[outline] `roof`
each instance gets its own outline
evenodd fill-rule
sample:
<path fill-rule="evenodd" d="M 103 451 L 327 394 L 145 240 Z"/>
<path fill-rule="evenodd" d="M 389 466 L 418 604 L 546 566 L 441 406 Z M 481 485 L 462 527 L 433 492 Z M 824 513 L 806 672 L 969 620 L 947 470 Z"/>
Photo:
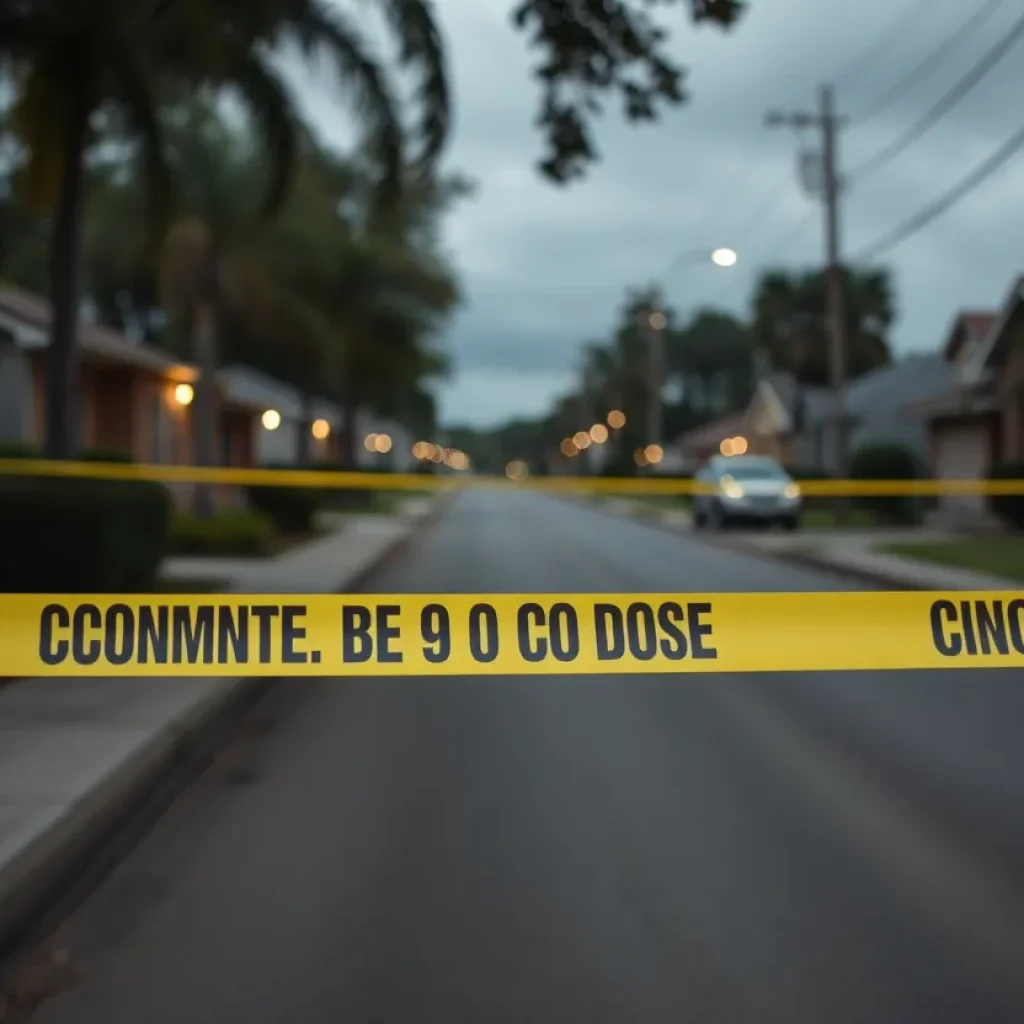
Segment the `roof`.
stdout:
<path fill-rule="evenodd" d="M 172 380 L 193 383 L 199 376 L 198 368 L 149 343 L 133 340 L 116 331 L 80 317 L 78 325 L 78 341 L 83 351 L 101 359 L 152 371 Z M 218 382 L 224 397 L 232 405 L 259 412 L 274 408 L 285 418 L 302 419 L 302 400 L 298 390 L 248 367 L 233 365 L 218 372 Z M 50 304 L 43 298 L 17 288 L 0 287 L 0 320 L 5 316 L 34 330 L 18 335 L 19 346 L 30 349 L 44 349 L 49 343 L 48 331 L 52 314 Z M 313 402 L 313 417 L 327 419 L 337 428 L 342 422 L 341 410 L 331 403 L 318 400 Z"/>
<path fill-rule="evenodd" d="M 264 410 L 275 409 L 285 419 L 302 420 L 304 412 L 301 392 L 297 389 L 249 367 L 236 364 L 222 369 L 218 376 L 227 399 L 235 403 Z M 321 418 L 326 419 L 335 427 L 340 427 L 343 418 L 340 408 L 332 403 L 315 398 L 311 411 L 314 419 Z"/>
<path fill-rule="evenodd" d="M 855 416 L 868 417 L 874 409 L 901 407 L 947 395 L 956 388 L 956 367 L 941 355 L 931 354 L 912 354 L 896 362 L 867 373 L 854 381 L 848 386 L 845 397 L 845 408 Z"/>
<path fill-rule="evenodd" d="M 111 360 L 184 380 L 194 380 L 196 370 L 169 353 L 148 343 L 132 340 L 115 331 L 80 318 L 78 322 L 78 341 L 83 351 L 103 359 Z M 7 313 L 11 318 L 45 333 L 50 326 L 52 314 L 50 305 L 45 299 L 20 289 L 6 287 L 0 290 L 0 314 Z M 24 340 L 24 348 L 45 348 L 49 341 L 48 335 L 41 333 L 36 337 Z"/>
<path fill-rule="evenodd" d="M 1007 330 L 1024 301 L 1024 274 L 1017 277 L 1009 291 L 998 318 L 990 327 L 984 339 L 979 345 L 968 365 L 968 380 L 978 380 L 986 369 L 999 354 L 1007 334 Z"/>
<path fill-rule="evenodd" d="M 960 311 L 954 318 L 948 330 L 942 353 L 943 358 L 950 361 L 954 359 L 961 344 L 965 340 L 976 343 L 982 340 L 987 334 L 1000 315 L 998 311 Z"/>
<path fill-rule="evenodd" d="M 674 446 L 684 452 L 695 452 L 702 451 L 710 447 L 717 449 L 723 440 L 742 434 L 745 428 L 746 418 L 746 408 L 710 422 L 680 435 L 674 442 Z"/>

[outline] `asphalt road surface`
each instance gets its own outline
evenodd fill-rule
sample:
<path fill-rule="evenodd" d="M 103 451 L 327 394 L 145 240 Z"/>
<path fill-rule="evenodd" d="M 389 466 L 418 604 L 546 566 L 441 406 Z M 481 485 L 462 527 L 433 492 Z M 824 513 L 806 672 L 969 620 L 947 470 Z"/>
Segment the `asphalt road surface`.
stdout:
<path fill-rule="evenodd" d="M 1018 673 L 951 673 L 476 679 L 297 683 L 264 713 L 264 727 L 188 792 L 68 926 L 76 984 L 39 1008 L 37 1024 L 234 1024 L 619 1024 L 1013 1022 L 1024 1021 L 1024 686 Z M 834 579 L 749 558 L 549 497 L 482 491 L 466 493 L 413 550 L 374 581 L 377 592 L 836 590 Z"/>

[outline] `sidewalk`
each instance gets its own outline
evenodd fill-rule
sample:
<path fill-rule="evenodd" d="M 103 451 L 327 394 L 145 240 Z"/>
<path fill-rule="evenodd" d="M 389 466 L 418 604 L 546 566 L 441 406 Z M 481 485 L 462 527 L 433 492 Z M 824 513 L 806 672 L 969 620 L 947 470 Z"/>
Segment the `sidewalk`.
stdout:
<path fill-rule="evenodd" d="M 116 818 L 154 784 L 192 738 L 219 717 L 242 705 L 262 681 L 231 679 L 68 679 L 17 680 L 0 690 L 0 959 L 38 913 L 37 902 L 73 871 L 74 859 L 109 828 Z M 360 579 L 442 508 L 443 499 L 420 501 L 399 516 L 365 515 L 346 517 L 342 529 L 301 549 L 253 565 L 251 560 L 216 566 L 218 578 L 230 578 L 233 592 L 337 592 L 358 585 Z M 211 565 L 192 559 L 175 559 L 171 572 L 181 574 L 183 590 L 187 590 L 186 575 L 210 576 Z"/>
<path fill-rule="evenodd" d="M 236 592 L 291 593 L 329 591 L 338 589 L 333 576 L 346 580 L 353 578 L 374 561 L 382 548 L 405 536 L 433 508 L 433 498 L 408 500 L 397 515 L 377 514 L 346 514 L 332 517 L 330 534 L 277 558 L 224 558 L 197 556 L 180 556 L 167 559 L 163 567 L 163 578 L 180 585 L 182 592 L 187 592 L 189 579 L 214 579 L 228 581 L 227 591 Z"/>
<path fill-rule="evenodd" d="M 752 530 L 731 530 L 719 533 L 694 531 L 689 513 L 681 509 L 661 509 L 624 498 L 609 500 L 599 507 L 618 517 L 646 521 L 673 532 L 685 533 L 696 539 L 753 555 L 791 562 L 874 584 L 886 589 L 917 590 L 1018 590 L 1021 586 L 1019 580 L 931 563 L 908 557 L 876 551 L 875 547 L 904 542 L 941 542 L 957 540 L 957 535 L 921 528 L 839 530 L 835 529 L 808 529 L 795 533 Z"/>

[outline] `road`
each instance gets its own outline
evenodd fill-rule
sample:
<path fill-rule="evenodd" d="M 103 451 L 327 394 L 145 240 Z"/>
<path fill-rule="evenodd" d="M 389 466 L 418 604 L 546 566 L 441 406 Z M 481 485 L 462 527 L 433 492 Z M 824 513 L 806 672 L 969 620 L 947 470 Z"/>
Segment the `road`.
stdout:
<path fill-rule="evenodd" d="M 35 1024 L 290 1022 L 297 1024 L 643 1024 L 1016 1022 L 1024 1018 L 1024 689 L 1011 673 L 942 673 L 412 680 L 298 682 L 266 712 L 263 728 L 187 793 L 72 921 L 68 940 L 79 980 L 36 1012 Z M 843 585 L 830 578 L 757 560 L 557 499 L 523 492 L 465 492 L 436 527 L 374 582 L 376 592 L 558 592 L 830 590 Z"/>

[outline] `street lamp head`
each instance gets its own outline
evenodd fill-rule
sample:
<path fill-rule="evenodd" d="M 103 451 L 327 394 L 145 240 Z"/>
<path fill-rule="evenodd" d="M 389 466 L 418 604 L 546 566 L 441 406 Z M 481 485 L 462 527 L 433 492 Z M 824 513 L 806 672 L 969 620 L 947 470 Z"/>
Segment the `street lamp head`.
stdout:
<path fill-rule="evenodd" d="M 734 266 L 739 258 L 737 254 L 732 248 L 723 247 L 714 250 L 711 254 L 710 258 L 713 263 L 720 267 L 726 268 Z"/>

